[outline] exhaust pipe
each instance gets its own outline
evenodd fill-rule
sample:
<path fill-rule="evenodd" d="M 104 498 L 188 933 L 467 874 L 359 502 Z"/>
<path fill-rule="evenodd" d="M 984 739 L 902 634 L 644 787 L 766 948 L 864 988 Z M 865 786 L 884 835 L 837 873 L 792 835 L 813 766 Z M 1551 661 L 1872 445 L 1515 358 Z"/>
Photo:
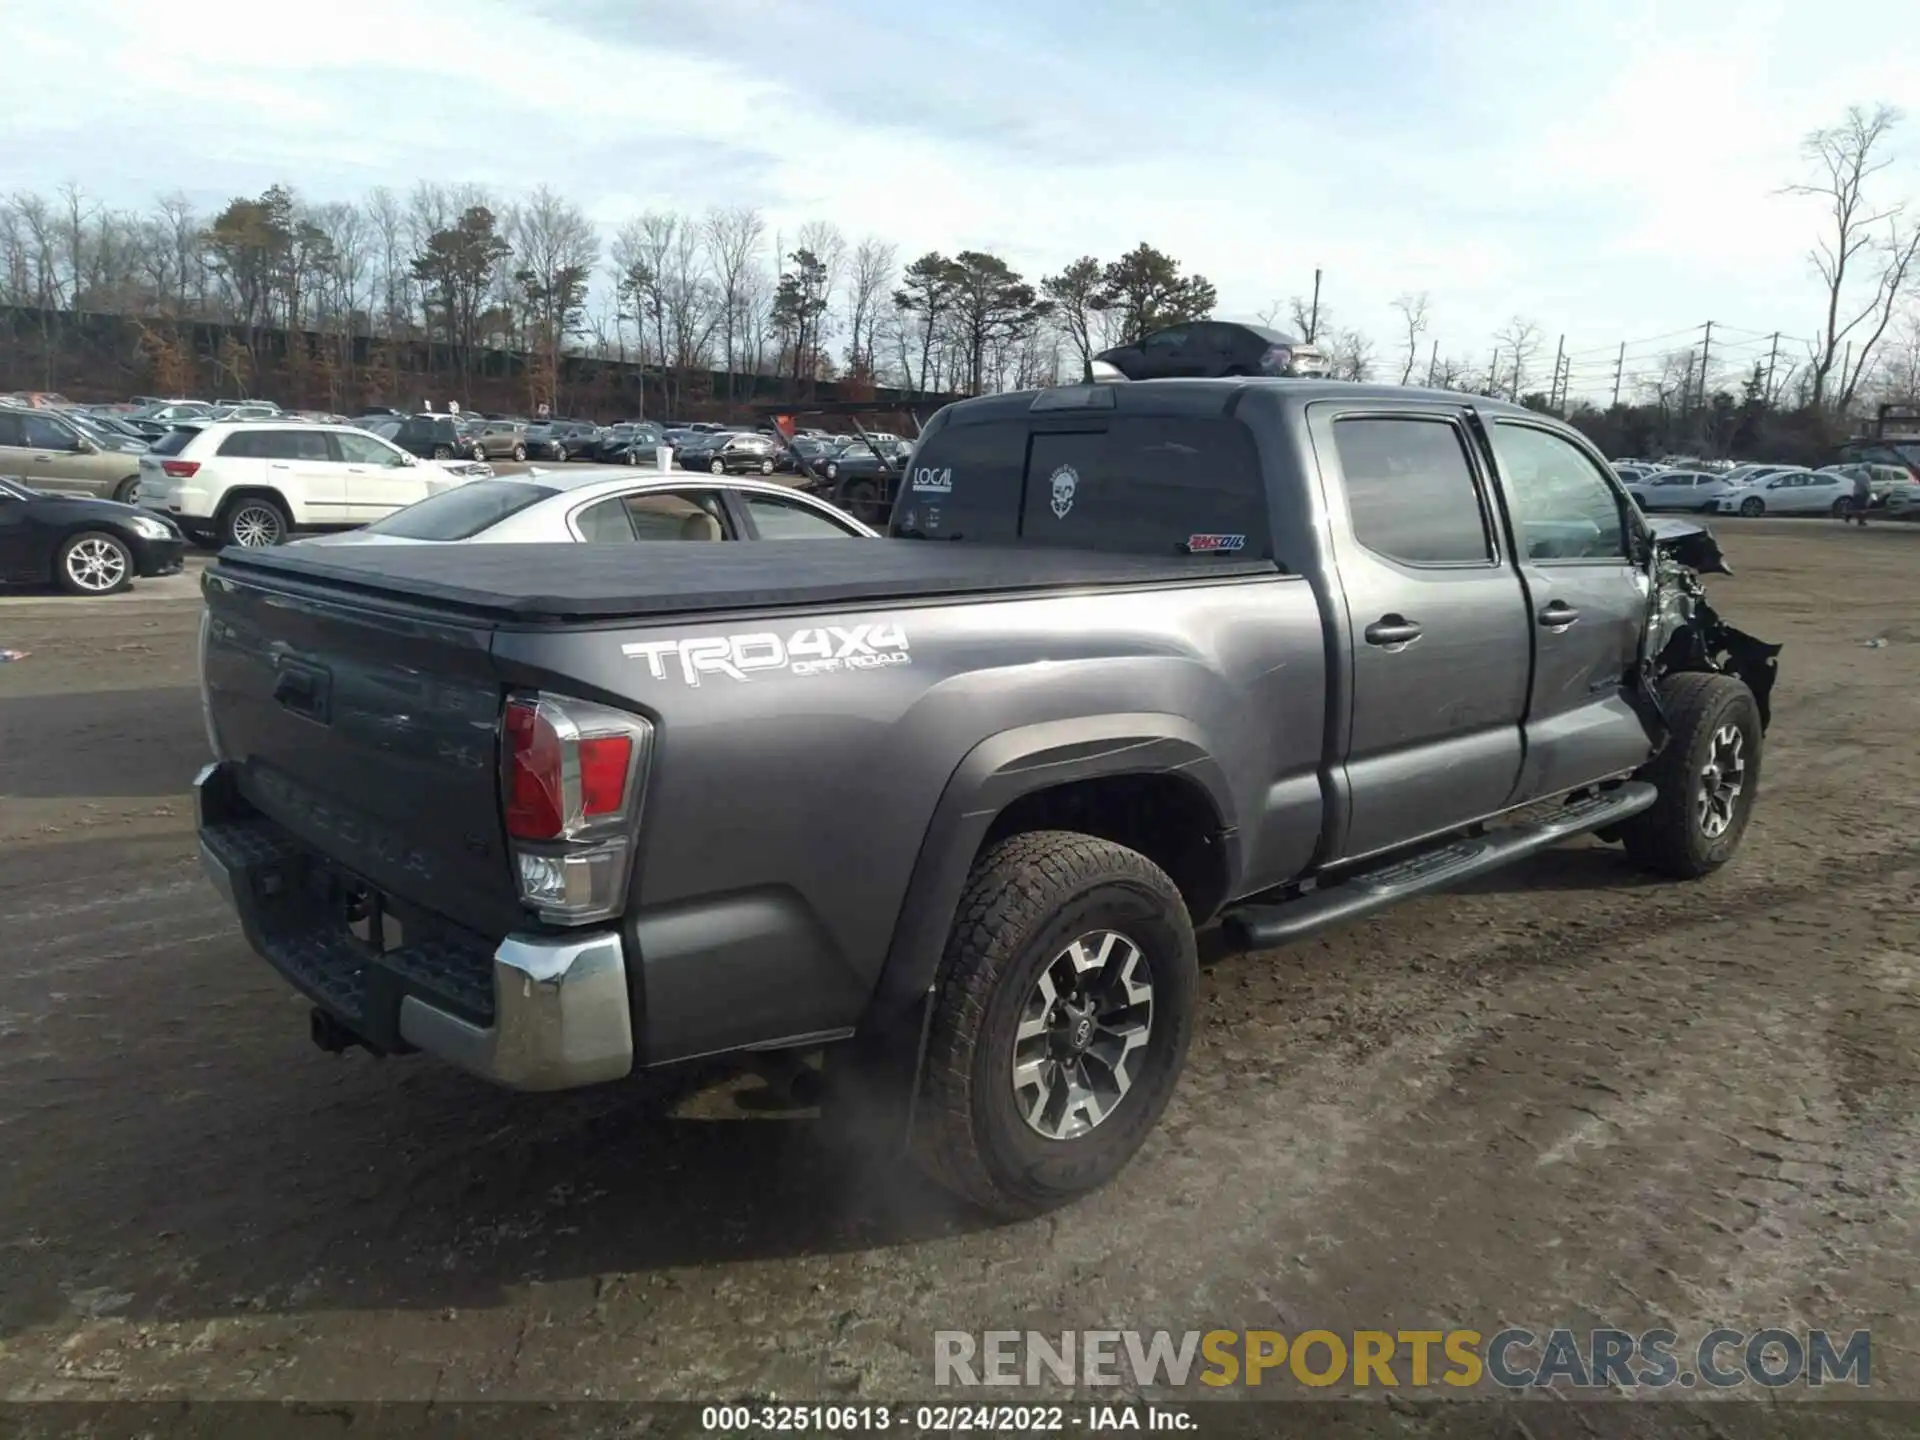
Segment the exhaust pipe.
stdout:
<path fill-rule="evenodd" d="M 340 1054 L 363 1044 L 359 1037 L 329 1014 L 316 1007 L 310 1013 L 310 1036 L 316 1046 L 330 1054 Z"/>

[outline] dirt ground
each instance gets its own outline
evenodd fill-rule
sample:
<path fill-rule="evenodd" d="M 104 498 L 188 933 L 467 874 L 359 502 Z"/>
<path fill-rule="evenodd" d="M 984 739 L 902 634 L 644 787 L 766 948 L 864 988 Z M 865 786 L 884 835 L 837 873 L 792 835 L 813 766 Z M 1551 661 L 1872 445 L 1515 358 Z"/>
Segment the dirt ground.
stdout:
<path fill-rule="evenodd" d="M 1736 577 L 1711 582 L 1730 619 L 1786 646 L 1758 818 L 1735 865 L 1697 887 L 1645 882 L 1594 841 L 1291 950 L 1211 962 L 1191 1066 L 1165 1123 L 1119 1183 L 1050 1219 L 991 1228 L 908 1171 L 827 1147 L 809 1117 L 765 1118 L 712 1093 L 662 1114 L 631 1086 L 555 1098 L 500 1094 L 432 1062 L 324 1055 L 307 1040 L 306 1007 L 253 955 L 197 870 L 186 785 L 206 750 L 192 676 L 197 601 L 187 580 L 104 602 L 0 600 L 0 646 L 31 651 L 0 678 L 0 1397 L 544 1398 L 928 1397 L 936 1329 L 1424 1329 L 1576 1326 L 1872 1329 L 1874 1394 L 1920 1400 L 1920 1114 L 1920 844 L 1920 527 L 1845 532 L 1822 521 L 1717 524 Z"/>

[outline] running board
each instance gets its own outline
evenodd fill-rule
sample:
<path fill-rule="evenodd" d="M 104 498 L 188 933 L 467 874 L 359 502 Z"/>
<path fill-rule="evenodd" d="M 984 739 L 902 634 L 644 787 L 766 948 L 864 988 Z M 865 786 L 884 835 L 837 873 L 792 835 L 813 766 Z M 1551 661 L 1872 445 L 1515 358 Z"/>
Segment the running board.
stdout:
<path fill-rule="evenodd" d="M 1629 781 L 1612 790 L 1568 804 L 1548 817 L 1456 840 L 1276 904 L 1249 903 L 1228 908 L 1221 917 L 1229 941 L 1242 950 L 1267 949 L 1364 916 L 1422 894 L 1442 889 L 1494 870 L 1575 836 L 1618 823 L 1653 806 L 1659 793 L 1652 784 Z"/>

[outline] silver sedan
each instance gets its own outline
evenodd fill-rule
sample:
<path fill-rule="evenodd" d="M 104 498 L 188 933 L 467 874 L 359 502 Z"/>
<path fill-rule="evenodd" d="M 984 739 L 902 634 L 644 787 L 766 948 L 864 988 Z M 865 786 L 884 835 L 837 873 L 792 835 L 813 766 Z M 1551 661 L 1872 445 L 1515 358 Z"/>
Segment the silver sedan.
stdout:
<path fill-rule="evenodd" d="M 630 543 L 640 541 L 698 541 L 878 538 L 876 531 L 828 503 L 779 483 L 678 472 L 649 474 L 598 468 L 590 470 L 541 470 L 477 480 L 419 501 L 363 528 L 299 540 L 300 545 L 456 543 Z"/>

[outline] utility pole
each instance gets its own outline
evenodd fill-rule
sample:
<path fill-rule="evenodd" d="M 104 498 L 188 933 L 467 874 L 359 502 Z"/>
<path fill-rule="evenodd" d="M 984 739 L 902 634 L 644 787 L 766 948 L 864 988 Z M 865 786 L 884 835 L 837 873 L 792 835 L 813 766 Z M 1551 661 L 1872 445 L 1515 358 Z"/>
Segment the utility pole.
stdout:
<path fill-rule="evenodd" d="M 1434 340 L 1432 347 L 1426 384 L 1428 388 L 1432 388 L 1435 382 L 1437 371 L 1438 340 Z"/>
<path fill-rule="evenodd" d="M 1309 344 L 1315 343 L 1317 335 L 1317 320 L 1322 277 L 1322 270 L 1317 267 L 1314 273 L 1314 281 L 1310 313 L 1305 341 Z"/>
<path fill-rule="evenodd" d="M 1619 348 L 1613 385 L 1612 398 L 1612 407 L 1618 407 L 1620 399 L 1620 393 L 1623 375 L 1625 342 L 1622 342 Z"/>
<path fill-rule="evenodd" d="M 1694 366 L 1694 354 L 1690 349 L 1687 358 L 1687 370 L 1681 394 L 1681 415 L 1683 419 L 1690 413 L 1695 375 Z"/>
<path fill-rule="evenodd" d="M 1779 332 L 1774 332 L 1771 338 L 1771 345 L 1767 365 L 1764 401 L 1769 408 L 1773 405 L 1775 368 L 1780 336 Z"/>
<path fill-rule="evenodd" d="M 1496 346 L 1490 359 L 1488 375 L 1488 391 L 1496 396 L 1499 394 L 1498 346 Z"/>
<path fill-rule="evenodd" d="M 1703 409 L 1707 404 L 1707 375 L 1712 333 L 1714 322 L 1710 321 L 1705 323 L 1701 359 L 1699 383 L 1699 398 Z"/>
<path fill-rule="evenodd" d="M 1553 371 L 1553 378 L 1549 394 L 1549 406 L 1557 411 L 1559 407 L 1562 365 L 1565 358 L 1564 345 L 1565 335 L 1561 334 L 1558 339 Z"/>

